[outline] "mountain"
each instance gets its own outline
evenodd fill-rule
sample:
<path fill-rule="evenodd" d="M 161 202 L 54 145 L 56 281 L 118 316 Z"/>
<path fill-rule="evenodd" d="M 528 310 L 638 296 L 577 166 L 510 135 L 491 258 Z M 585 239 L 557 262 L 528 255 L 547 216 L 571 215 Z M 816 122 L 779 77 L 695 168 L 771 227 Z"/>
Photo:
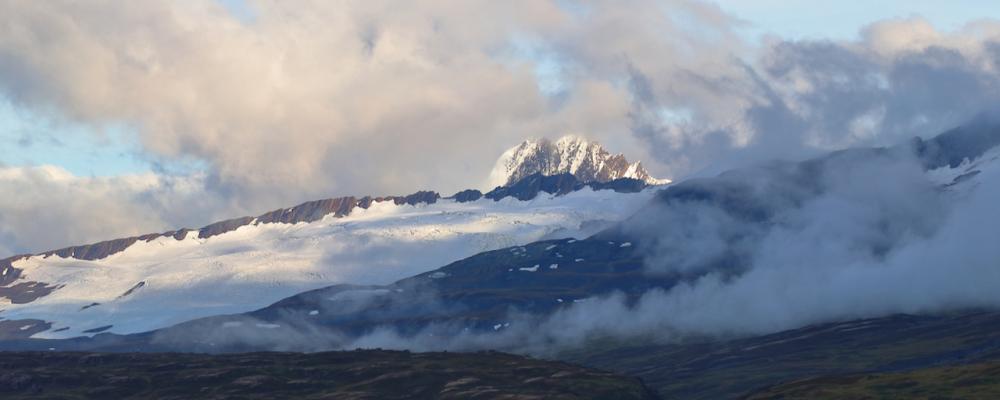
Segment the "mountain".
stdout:
<path fill-rule="evenodd" d="M 641 182 L 625 179 L 604 183 L 583 183 L 570 176 L 543 177 L 535 175 L 510 187 L 499 188 L 484 195 L 472 189 L 444 198 L 434 192 L 423 191 L 406 196 L 370 197 L 342 197 L 308 202 L 258 215 L 221 221 L 196 229 L 186 229 L 119 239 L 0 260 L 0 299 L 7 303 L 0 306 L 0 337 L 30 337 L 63 338 L 109 332 L 124 334 L 154 330 L 196 318 L 255 310 L 296 293 L 340 283 L 386 284 L 480 252 L 556 237 L 584 237 L 628 216 L 654 195 Z"/>
<path fill-rule="evenodd" d="M 494 348 L 530 352 L 581 344 L 574 341 L 594 335 L 590 329 L 610 335 L 636 335 L 620 327 L 630 320 L 650 320 L 652 325 L 668 323 L 661 314 L 670 303 L 650 307 L 654 314 L 623 317 L 619 314 L 643 312 L 614 306 L 601 299 L 616 298 L 626 305 L 640 304 L 680 286 L 689 287 L 710 275 L 736 279 L 754 268 L 746 249 L 759 247 L 760 240 L 801 207 L 826 198 L 834 190 L 849 190 L 849 196 L 858 196 L 856 181 L 841 189 L 843 171 L 865 165 L 879 169 L 898 161 L 917 160 L 904 170 L 941 201 L 960 202 L 984 184 L 982 177 L 1000 174 L 1000 148 L 994 147 L 996 136 L 987 136 L 983 146 L 964 146 L 970 135 L 957 131 L 891 148 L 854 149 L 800 162 L 780 162 L 675 184 L 653 193 L 644 190 L 623 221 L 609 225 L 584 239 L 554 238 L 481 252 L 433 270 L 425 267 L 409 269 L 420 273 L 387 284 L 345 279 L 343 283 L 299 293 L 252 312 L 199 318 L 153 331 L 130 335 L 95 335 L 94 339 L 54 344 L 57 349 L 106 350 L 176 350 L 214 352 L 265 350 L 316 351 L 387 344 L 404 348 L 459 349 Z M 546 177 L 534 175 L 507 189 L 494 191 L 471 203 L 446 203 L 451 206 L 521 204 L 515 194 L 498 202 L 488 197 L 541 190 L 557 193 L 579 186 L 569 174 Z M 877 228 L 888 233 L 899 231 L 901 239 L 889 235 L 872 242 L 851 243 L 851 249 L 867 257 L 886 257 L 898 240 L 910 240 L 916 228 L 890 220 L 876 220 Z M 60 337 L 56 331 L 35 332 L 41 312 L 32 315 L 9 313 L 0 328 L 22 338 Z M 706 247 L 695 241 L 704 223 L 687 221 L 690 209 L 728 224 L 717 239 L 717 253 L 706 253 Z M 689 265 L 664 271 L 650 270 L 649 256 L 657 251 L 680 252 L 694 244 L 699 255 L 712 255 L 698 259 L 680 258 Z M 598 205 L 590 200 L 575 203 L 570 207 L 602 207 L 619 202 L 623 195 L 608 191 L 581 190 L 543 200 L 560 201 L 609 193 L 609 201 Z M 78 330 L 61 338 L 99 332 L 94 321 L 77 319 L 72 326 Z M 578 317 L 572 333 L 554 321 Z M 624 318 L 621 324 L 603 325 L 602 318 Z M 908 224 L 913 217 L 903 213 L 897 218 Z M 543 203 L 538 199 L 530 201 L 532 209 Z M 128 320 L 119 317 L 118 323 L 127 327 Z M 794 328 L 794 322 L 774 326 Z M 387 248 L 377 249 L 384 258 Z M 435 247 L 421 243 L 422 250 Z M 233 239 L 246 245 L 242 236 Z M 861 177 L 872 172 L 863 168 Z"/>
<path fill-rule="evenodd" d="M 639 197 L 617 223 L 603 224 L 588 236 L 555 234 L 533 242 L 479 252 L 437 268 L 413 268 L 417 273 L 390 283 L 366 283 L 349 280 L 295 294 L 253 311 L 208 316 L 149 331 L 122 335 L 107 328 L 74 325 L 73 339 L 45 340 L 58 336 L 42 317 L 3 312 L 1 350 L 246 352 L 263 350 L 302 351 L 380 347 L 420 350 L 458 350 L 495 349 L 543 355 L 638 376 L 665 395 L 683 398 L 728 398 L 807 377 L 873 372 L 885 373 L 1000 359 L 1000 322 L 994 288 L 995 182 L 1000 173 L 1000 129 L 995 125 L 958 128 L 927 140 L 917 139 L 894 147 L 849 149 L 804 161 L 778 161 L 627 195 L 600 189 L 603 184 L 580 184 L 572 174 L 527 176 L 518 183 L 483 194 L 471 190 L 424 207 L 454 206 L 474 215 L 497 205 L 538 204 L 606 194 L 609 200 L 596 208 L 620 203 L 624 195 Z M 627 190 L 635 180 L 616 180 L 608 184 L 615 190 Z M 424 243 L 407 257 L 434 247 Z M 769 257 L 766 266 L 754 264 L 762 257 Z M 922 252 L 940 245 L 936 254 Z"/>
<path fill-rule="evenodd" d="M 679 182 L 658 191 L 652 200 L 623 221 L 585 239 L 552 239 L 478 254 L 388 285 L 337 285 L 293 296 L 251 313 L 192 321 L 158 332 L 161 345 L 169 338 L 183 338 L 172 346 L 193 346 L 204 351 L 235 351 L 254 347 L 289 346 L 300 351 L 356 346 L 365 335 L 385 329 L 411 343 L 476 333 L 513 332 L 514 336 L 492 342 L 494 346 L 524 346 L 549 340 L 536 324 L 545 324 L 548 316 L 581 308 L 589 301 L 612 295 L 622 296 L 624 304 L 635 304 L 652 292 L 668 292 L 681 284 L 690 285 L 711 274 L 735 278 L 754 268 L 746 248 L 756 248 L 789 213 L 817 199 L 824 202 L 832 190 L 848 190 L 850 196 L 857 196 L 854 181 L 845 189 L 833 185 L 843 184 L 842 172 L 865 164 L 877 168 L 917 157 L 924 170 L 914 172 L 921 188 L 942 195 L 940 201 L 960 201 L 983 184 L 980 177 L 1000 173 L 1000 149 L 990 142 L 973 150 L 953 145 L 957 134 L 947 133 L 932 140 L 909 143 L 895 148 L 853 149 L 802 162 L 780 162 L 743 170 L 730 171 L 717 177 Z M 689 218 L 707 215 L 729 224 L 715 240 L 716 254 L 698 259 L 680 258 L 690 265 L 661 272 L 649 270 L 649 254 L 669 250 L 671 256 L 692 246 L 703 256 L 709 251 L 689 232 L 699 233 L 706 229 Z M 866 257 L 885 257 L 897 240 L 909 240 L 916 227 L 892 225 L 898 222 L 877 220 L 877 228 L 890 232 L 899 231 L 901 239 L 887 236 L 871 243 L 852 243 L 851 248 Z M 253 331 L 264 325 L 278 335 L 254 336 L 252 342 L 213 341 L 189 342 L 190 336 L 212 338 L 223 325 Z M 283 341 L 305 326 L 323 340 Z M 909 224 L 909 214 L 898 218 Z M 702 214 L 691 216 L 690 209 Z"/>
<path fill-rule="evenodd" d="M 510 350 L 531 341 L 515 336 L 523 334 L 541 338 L 546 333 L 530 328 L 531 316 L 546 316 L 584 302 L 597 295 L 616 291 L 635 298 L 652 289 L 675 286 L 683 277 L 674 276 L 649 277 L 644 273 L 642 259 L 635 243 L 592 238 L 588 239 L 557 239 L 486 252 L 386 285 L 336 285 L 295 295 L 250 313 L 210 317 L 187 322 L 146 334 L 128 336 L 120 343 L 108 336 L 93 341 L 96 350 L 140 349 L 145 351 L 185 349 L 202 352 L 232 352 L 271 349 L 298 351 L 316 351 L 370 346 L 357 340 L 381 329 L 413 340 L 413 345 L 436 337 L 447 338 L 470 334 L 514 333 L 513 343 L 496 340 L 496 349 Z M 463 350 L 459 339 L 455 339 L 442 348 Z M 394 347 L 407 345 L 373 343 L 377 347 Z M 440 345 L 429 344 L 428 350 Z"/>
<path fill-rule="evenodd" d="M 674 184 L 649 194 L 618 223 L 608 225 L 585 238 L 552 238 L 483 252 L 385 284 L 342 283 L 298 293 L 256 310 L 195 319 L 151 331 L 123 335 L 80 326 L 94 336 L 50 341 L 53 331 L 31 334 L 43 320 L 14 317 L 0 322 L 3 350 L 240 352 L 266 350 L 305 351 L 379 347 L 428 351 L 494 349 L 542 355 L 636 376 L 670 398 L 731 398 L 793 380 L 861 373 L 889 373 L 1000 359 L 1000 315 L 991 307 L 982 312 L 970 308 L 990 305 L 989 290 L 949 281 L 973 272 L 961 266 L 978 261 L 957 244 L 994 236 L 992 228 L 948 241 L 944 258 L 929 261 L 951 268 L 928 283 L 918 278 L 928 272 L 876 264 L 852 271 L 847 291 L 833 292 L 847 301 L 823 296 L 822 290 L 806 290 L 798 302 L 821 307 L 800 310 L 777 302 L 765 288 L 741 288 L 753 296 L 734 306 L 726 303 L 700 315 L 699 307 L 727 294 L 716 290 L 696 298 L 670 297 L 673 293 L 692 293 L 704 280 L 719 277 L 730 285 L 755 272 L 753 249 L 788 221 L 803 225 L 803 212 L 820 203 L 845 208 L 843 194 L 875 206 L 874 230 L 864 230 L 862 235 L 879 239 L 848 243 L 865 260 L 884 262 L 920 234 L 921 225 L 909 225 L 923 213 L 952 215 L 974 205 L 967 202 L 1000 175 L 1000 130 L 984 130 L 957 130 L 888 148 L 851 149 L 800 162 L 777 162 Z M 522 203 L 518 196 L 541 192 L 560 193 L 580 185 L 571 174 L 546 177 L 539 175 L 465 203 L 440 200 L 433 207 L 445 204 L 483 207 Z M 895 196 L 885 209 L 874 194 L 883 188 L 906 199 L 931 196 L 932 202 L 919 201 L 910 213 L 901 213 Z M 804 269 L 806 282 L 832 283 L 846 266 L 836 262 L 816 280 L 814 269 Z M 541 196 L 529 204 L 603 193 L 592 186 L 560 196 Z M 892 289 L 902 287 L 904 294 L 916 293 L 917 306 L 895 306 Z M 764 283 L 775 281 L 780 291 L 801 290 L 782 278 L 796 269 L 765 276 Z M 724 222 L 726 226 L 708 247 L 697 235 Z M 912 180 L 919 190 L 893 185 L 881 171 L 900 171 L 887 177 Z M 854 279 L 869 270 L 892 279 L 875 281 Z M 673 263 L 672 268 L 655 270 L 650 259 Z M 711 256 L 692 259 L 682 251 L 689 248 Z M 755 313 L 757 297 L 766 302 L 765 313 Z M 873 288 L 876 297 L 864 297 L 864 286 Z M 840 228 L 853 226 L 843 223 L 843 214 L 836 214 Z M 955 252 L 962 252 L 961 264 L 952 262 Z M 864 304 L 861 309 L 845 309 L 845 304 Z M 947 204 L 940 212 L 926 205 Z M 903 314 L 910 307 L 924 313 Z M 921 248 L 936 245 L 917 240 Z M 990 283 L 988 273 L 977 278 Z M 736 307 L 736 315 L 721 307 Z M 768 256 L 782 249 L 769 247 Z M 620 200 L 616 193 L 606 205 Z M 961 300 L 974 293 L 973 302 Z"/>
<path fill-rule="evenodd" d="M 570 173 L 582 182 L 605 182 L 621 178 L 629 178 L 639 180 L 650 185 L 670 184 L 670 180 L 652 178 L 639 161 L 631 163 L 621 154 L 612 155 L 598 143 L 574 136 L 565 136 L 554 142 L 544 138 L 539 140 L 527 140 L 505 151 L 497 161 L 490 175 L 490 186 L 509 186 L 532 174 L 552 175 Z"/>

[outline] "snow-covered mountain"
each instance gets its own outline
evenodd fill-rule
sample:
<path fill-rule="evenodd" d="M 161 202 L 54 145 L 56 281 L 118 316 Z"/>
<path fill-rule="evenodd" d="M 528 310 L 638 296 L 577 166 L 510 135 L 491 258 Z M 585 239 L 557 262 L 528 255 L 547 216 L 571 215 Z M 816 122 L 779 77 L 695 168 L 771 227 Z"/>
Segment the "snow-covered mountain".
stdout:
<path fill-rule="evenodd" d="M 874 318 L 921 307 L 938 298 L 938 311 L 961 311 L 1000 304 L 998 297 L 984 295 L 996 287 L 995 252 L 982 251 L 989 244 L 996 216 L 992 213 L 1000 169 L 1000 129 L 978 130 L 973 126 L 887 148 L 851 148 L 804 161 L 777 161 L 677 183 L 656 192 L 653 200 L 623 221 L 586 238 L 545 240 L 479 254 L 385 285 L 336 285 L 298 294 L 250 313 L 197 319 L 144 335 L 105 335 L 89 340 L 30 343 L 28 349 L 221 352 L 257 350 L 308 351 L 384 346 L 422 350 L 439 349 L 471 350 L 485 348 L 526 351 L 578 346 L 607 335 L 629 343 L 659 336 L 667 326 L 678 341 L 688 334 L 703 340 L 714 333 L 754 335 L 844 319 L 843 307 L 859 307 Z M 719 309 L 766 318 L 776 303 L 794 304 L 804 293 L 815 294 L 825 301 L 796 304 L 790 311 L 810 307 L 808 313 L 785 313 L 765 327 L 746 328 L 746 318 L 735 318 L 719 327 Z M 702 282 L 712 274 L 737 283 Z M 572 175 L 562 173 L 549 181 L 575 180 Z M 849 244 L 837 250 L 829 251 L 831 241 Z M 538 174 L 525 179 L 545 187 Z M 850 222 L 830 225 L 830 215 Z M 931 295 L 913 296 L 913 286 Z M 851 300 L 856 293 L 865 295 L 863 303 Z M 707 315 L 711 322 L 688 324 Z M 735 296 L 719 305 L 718 296 Z M 889 186 L 893 180 L 906 180 L 904 185 Z M 7 348 L 25 349 L 20 341 Z M 817 254 L 804 256 L 804 248 Z M 819 273 L 828 279 L 813 279 Z"/>
<path fill-rule="evenodd" d="M 0 260 L 0 337 L 64 338 L 107 332 L 124 334 L 146 331 L 205 316 L 247 312 L 297 293 L 338 283 L 385 284 L 482 252 L 557 237 L 584 237 L 628 216 L 653 196 L 654 189 L 597 190 L 577 183 L 572 192 L 546 193 L 533 186 L 520 193 L 488 193 L 484 196 L 473 190 L 442 199 L 435 192 L 421 192 L 408 196 L 380 198 L 338 198 L 310 202 L 257 216 L 221 221 L 197 230 L 187 229 L 116 240 Z"/>
<path fill-rule="evenodd" d="M 527 140 L 505 151 L 497 161 L 490 175 L 490 187 L 509 185 L 533 174 L 553 175 L 563 173 L 570 173 L 583 182 L 604 182 L 620 178 L 630 178 L 640 180 L 651 185 L 671 183 L 666 179 L 657 179 L 650 176 L 639 161 L 630 162 L 621 154 L 611 154 L 598 143 L 575 136 L 565 136 L 554 142 L 547 139 Z"/>

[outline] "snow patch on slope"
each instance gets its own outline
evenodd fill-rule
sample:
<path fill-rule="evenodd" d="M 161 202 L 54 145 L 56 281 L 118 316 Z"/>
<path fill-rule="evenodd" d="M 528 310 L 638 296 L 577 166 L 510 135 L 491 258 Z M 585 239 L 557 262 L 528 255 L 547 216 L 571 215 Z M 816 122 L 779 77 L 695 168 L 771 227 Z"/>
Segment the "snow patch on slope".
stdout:
<path fill-rule="evenodd" d="M 946 166 L 928 171 L 927 174 L 931 180 L 937 184 L 948 187 L 956 186 L 966 181 L 969 181 L 977 175 L 985 171 L 1000 168 L 1000 146 L 993 148 L 974 160 L 965 159 L 962 163 L 955 167 Z"/>
<path fill-rule="evenodd" d="M 549 238 L 587 236 L 630 215 L 652 198 L 655 188 L 636 193 L 618 193 L 610 190 L 594 191 L 588 188 L 561 196 L 541 195 L 527 202 L 510 198 L 460 203 L 448 200 L 414 206 L 381 201 L 366 209 L 356 208 L 349 216 L 337 219 L 332 214 L 312 223 L 246 225 L 229 232 L 203 239 L 189 232 L 181 241 L 168 236 L 136 243 L 122 251 L 99 260 L 90 261 L 54 256 L 34 256 L 14 262 L 14 267 L 22 269 L 24 279 L 64 286 L 52 293 L 27 304 L 5 304 L 0 316 L 9 319 L 40 319 L 53 323 L 51 330 L 33 335 L 37 338 L 63 338 L 87 335 L 86 330 L 111 325 L 107 331 L 122 334 L 146 331 L 205 316 L 247 312 L 301 292 L 340 283 L 382 285 L 485 251 L 515 246 Z M 125 297 L 121 296 L 144 281 L 142 287 Z M 94 302 L 101 304 L 83 309 Z"/>

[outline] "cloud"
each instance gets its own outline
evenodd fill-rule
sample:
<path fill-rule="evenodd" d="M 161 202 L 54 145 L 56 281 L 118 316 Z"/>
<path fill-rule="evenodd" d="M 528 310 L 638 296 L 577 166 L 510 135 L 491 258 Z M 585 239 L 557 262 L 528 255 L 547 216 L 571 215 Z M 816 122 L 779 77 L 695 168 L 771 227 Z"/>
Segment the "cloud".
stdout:
<path fill-rule="evenodd" d="M 1000 177 L 995 150 L 980 158 L 981 165 L 966 163 L 953 169 L 926 153 L 914 158 L 909 144 L 888 149 L 844 151 L 801 163 L 781 162 L 724 174 L 718 177 L 681 183 L 663 193 L 658 206 L 652 207 L 625 224 L 624 231 L 639 238 L 648 271 L 653 274 L 677 274 L 688 277 L 674 288 L 648 291 L 637 300 L 614 294 L 597 298 L 545 319 L 540 326 L 551 330 L 551 343 L 579 344 L 588 338 L 608 335 L 622 338 L 643 337 L 669 342 L 695 336 L 723 337 L 769 333 L 812 324 L 905 313 L 932 313 L 1000 306 L 1000 297 L 993 289 L 1000 281 L 996 263 L 1000 250 L 988 244 L 998 239 L 994 227 L 1000 221 L 993 209 L 1000 194 Z M 970 171 L 979 171 L 972 180 L 946 187 L 938 176 L 956 175 Z M 986 132 L 996 140 L 998 128 L 995 122 Z"/>
<path fill-rule="evenodd" d="M 663 78 L 640 65 L 629 69 L 632 100 L 630 116 L 633 133 L 653 147 L 653 154 L 664 164 L 680 174 L 708 169 L 705 175 L 774 158 L 801 159 L 844 147 L 889 145 L 914 136 L 927 137 L 942 132 L 1000 104 L 996 51 L 1000 42 L 1000 22 L 988 21 L 973 22 L 954 32 L 941 32 L 921 18 L 881 21 L 863 29 L 861 39 L 850 41 L 768 39 L 748 57 L 730 60 L 744 69 L 729 78 L 698 71 L 691 77 L 728 94 L 708 103 L 690 105 L 679 121 L 672 112 L 674 97 L 657 88 Z M 711 116 L 701 110 L 714 110 Z"/>
<path fill-rule="evenodd" d="M 331 196 L 400 194 L 426 188 L 446 193 L 480 185 L 501 150 L 528 137 L 558 137 L 570 133 L 592 138 L 645 163 L 654 175 L 676 178 L 712 173 L 773 158 L 799 159 L 842 147 L 896 143 L 906 137 L 932 135 L 998 103 L 996 64 L 1000 23 L 981 20 L 954 31 L 941 31 L 919 18 L 884 21 L 865 28 L 857 41 L 786 41 L 776 37 L 750 43 L 737 33 L 741 23 L 713 4 L 691 0 L 568 3 L 557 1 L 462 2 L 314 2 L 248 1 L 238 16 L 215 0 L 185 2 L 13 1 L 0 4 L 0 92 L 19 108 L 94 127 L 95 135 L 109 125 L 126 127 L 137 134 L 143 154 L 152 165 L 168 165 L 173 161 L 199 160 L 204 165 L 202 201 L 226 205 L 226 211 L 200 214 L 209 220 L 247 214 Z M 158 214 L 155 204 L 132 203 L 137 216 Z M 135 231 L 110 224 L 98 240 Z M 557 93 L 546 93 L 546 79 L 559 81 Z M 162 225 L 186 222 L 191 218 L 165 218 Z"/>
<path fill-rule="evenodd" d="M 369 2 L 291 4 L 272 1 L 252 1 L 253 20 L 238 19 L 215 1 L 149 2 L 143 4 L 52 2 L 10 2 L 2 8 L 4 32 L 0 41 L 0 88 L 19 105 L 49 111 L 91 124 L 124 123 L 138 131 L 145 150 L 152 159 L 194 157 L 209 162 L 211 181 L 217 190 L 259 209 L 332 193 L 404 193 L 423 188 L 455 190 L 478 185 L 500 150 L 530 136 L 556 136 L 576 132 L 629 144 L 623 118 L 629 93 L 616 85 L 621 65 L 665 58 L 706 44 L 734 40 L 720 9 L 688 1 L 638 2 L 619 5 L 595 2 L 572 8 L 553 2 L 520 1 L 496 3 L 443 2 L 406 4 Z M 538 61 L 516 51 L 515 39 L 541 46 L 562 61 L 562 77 L 570 88 L 558 103 L 541 93 L 535 72 Z M 689 17 L 699 32 L 686 32 L 674 18 L 677 12 Z M 709 61 L 699 55 L 681 64 L 691 68 Z M 704 31 L 722 36 L 720 40 L 700 40 Z"/>
<path fill-rule="evenodd" d="M 169 177 L 152 174 L 112 177 L 78 177 L 60 168 L 51 166 L 27 167 L 0 166 L 0 194 L 0 201 L 0 257 L 16 254 L 45 251 L 64 247 L 74 244 L 83 244 L 125 236 L 164 231 L 171 227 L 199 227 L 203 225 L 203 219 L 225 208 L 224 204 L 215 203 L 213 197 L 204 196 L 204 179 L 196 177 Z"/>

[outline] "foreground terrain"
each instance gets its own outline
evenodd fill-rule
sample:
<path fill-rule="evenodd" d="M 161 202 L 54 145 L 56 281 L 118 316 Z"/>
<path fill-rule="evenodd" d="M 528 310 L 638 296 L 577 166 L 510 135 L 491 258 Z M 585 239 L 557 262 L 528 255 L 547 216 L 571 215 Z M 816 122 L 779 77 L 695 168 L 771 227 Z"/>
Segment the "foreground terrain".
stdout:
<path fill-rule="evenodd" d="M 50 352 L 26 352 L 4 353 L 0 360 L 0 397 L 7 399 L 75 398 L 144 398 L 177 399 L 203 398 L 392 399 L 413 398 L 542 399 L 652 399 L 657 397 L 637 379 L 556 362 L 551 362 L 494 352 L 468 353 L 416 353 L 375 350 L 303 354 L 289 353 L 253 353 L 221 355 L 178 354 L 174 353 L 118 354 Z"/>
<path fill-rule="evenodd" d="M 812 378 L 783 384 L 762 390 L 747 397 L 749 399 L 841 399 L 845 398 L 858 399 L 902 398 L 913 399 L 993 399 L 1000 398 L 1000 362 L 976 364 L 950 367 L 929 368 L 901 373 L 869 374 L 861 374 Z"/>
<path fill-rule="evenodd" d="M 611 343 L 594 344 L 589 349 L 562 355 L 561 359 L 639 377 L 666 398 L 701 399 L 737 398 L 777 385 L 773 392 L 777 398 L 814 398 L 823 393 L 842 393 L 832 398 L 863 398 L 862 393 L 871 394 L 874 398 L 924 396 L 924 392 L 911 392 L 908 385 L 880 386 L 881 382 L 905 381 L 912 378 L 919 382 L 911 386 L 934 386 L 942 393 L 947 393 L 950 384 L 955 393 L 941 398 L 969 398 L 958 394 L 976 390 L 1000 391 L 1000 379 L 987 371 L 995 371 L 1000 360 L 1000 312 L 968 312 L 933 316 L 896 315 L 887 317 L 816 325 L 768 335 L 724 341 L 711 341 L 666 345 L 617 344 Z M 966 369 L 980 376 L 974 379 L 962 379 L 958 372 Z M 945 380 L 947 374 L 927 374 L 940 368 L 955 376 L 952 381 Z M 873 374 L 880 377 L 875 381 L 859 379 Z M 940 378 L 936 381 L 920 380 L 931 375 Z M 804 380 L 809 384 L 779 385 Z M 827 387 L 836 386 L 836 391 L 828 392 Z M 964 367 L 970 365 L 995 366 L 991 367 Z"/>

